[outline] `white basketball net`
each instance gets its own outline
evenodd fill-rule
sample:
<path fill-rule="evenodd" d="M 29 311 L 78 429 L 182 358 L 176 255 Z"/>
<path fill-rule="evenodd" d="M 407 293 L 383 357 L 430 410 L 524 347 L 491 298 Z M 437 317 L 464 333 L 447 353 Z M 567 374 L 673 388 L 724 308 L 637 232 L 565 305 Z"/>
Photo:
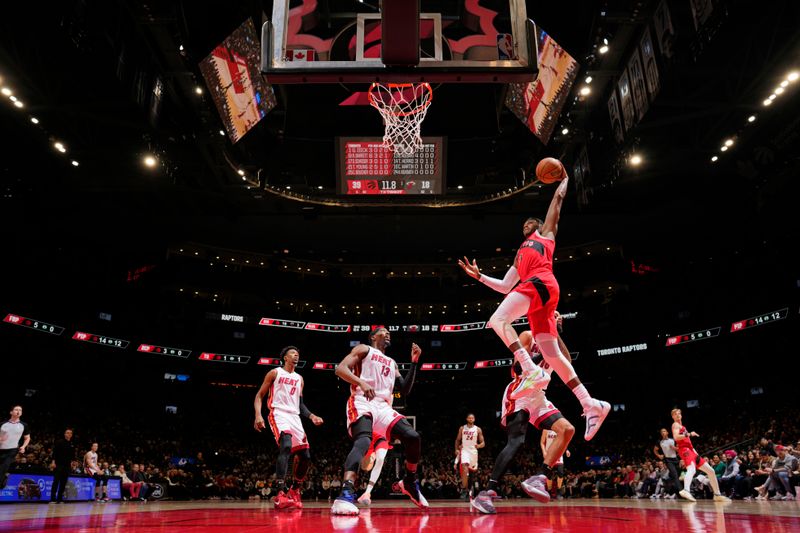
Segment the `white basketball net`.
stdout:
<path fill-rule="evenodd" d="M 422 139 L 420 135 L 420 128 L 432 100 L 433 92 L 429 83 L 415 84 L 406 83 L 400 84 L 387 84 L 373 83 L 369 91 L 369 103 L 378 110 L 383 118 L 385 126 L 385 133 L 383 139 L 383 147 L 400 155 L 413 155 L 422 145 Z"/>

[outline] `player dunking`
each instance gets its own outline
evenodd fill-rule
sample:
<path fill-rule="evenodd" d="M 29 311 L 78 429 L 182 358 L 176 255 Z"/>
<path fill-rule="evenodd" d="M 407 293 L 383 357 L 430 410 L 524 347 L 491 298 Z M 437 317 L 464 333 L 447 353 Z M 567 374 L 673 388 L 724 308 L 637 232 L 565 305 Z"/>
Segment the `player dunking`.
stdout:
<path fill-rule="evenodd" d="M 546 386 L 550 379 L 548 374 L 532 362 L 527 351 L 520 342 L 512 325 L 513 321 L 526 314 L 537 344 L 548 364 L 552 367 L 581 403 L 586 419 L 585 440 L 590 441 L 599 429 L 611 408 L 607 402 L 594 399 L 579 379 L 572 365 L 559 348 L 558 335 L 554 314 L 559 300 L 559 287 L 553 272 L 553 258 L 561 208 L 567 188 L 568 178 L 564 177 L 555 192 L 544 222 L 536 218 L 528 218 L 523 225 L 523 233 L 526 239 L 519 248 L 514 263 L 502 280 L 483 275 L 474 259 L 472 263 L 465 257 L 457 262 L 467 274 L 495 290 L 508 295 L 492 316 L 488 323 L 513 353 L 523 370 L 522 378 L 511 394 L 511 399 L 518 399 Z"/>
<path fill-rule="evenodd" d="M 351 384 L 351 395 L 347 403 L 347 418 L 348 430 L 353 441 L 353 446 L 345 462 L 344 480 L 340 495 L 334 502 L 331 510 L 332 514 L 357 515 L 359 511 L 356 502 L 354 482 L 359 464 L 369 447 L 373 434 L 387 438 L 398 438 L 403 444 L 406 456 L 406 477 L 398 483 L 402 492 L 410 497 L 413 503 L 422 508 L 428 507 L 428 502 L 421 494 L 416 476 L 417 467 L 420 457 L 421 443 L 420 436 L 406 419 L 392 408 L 393 390 L 397 382 L 403 395 L 407 395 L 412 386 L 421 350 L 416 344 L 412 344 L 411 356 L 412 362 L 411 369 L 404 379 L 400 374 L 396 362 L 384 353 L 390 345 L 390 332 L 381 326 L 372 331 L 369 337 L 371 346 L 361 344 L 355 347 L 336 368 L 336 375 Z"/>
<path fill-rule="evenodd" d="M 300 418 L 300 414 L 318 426 L 323 423 L 323 419 L 311 413 L 303 401 L 304 379 L 295 372 L 300 357 L 299 350 L 293 346 L 287 346 L 281 350 L 280 355 L 284 362 L 284 366 L 273 369 L 268 372 L 254 400 L 255 418 L 254 427 L 259 432 L 265 428 L 265 421 L 262 415 L 262 399 L 269 393 L 268 404 L 270 411 L 268 418 L 270 427 L 279 447 L 279 452 L 276 464 L 276 477 L 275 488 L 277 493 L 273 501 L 276 509 L 302 508 L 300 488 L 310 465 L 309 445 Z M 292 487 L 286 492 L 286 482 L 289 460 L 294 453 L 298 458 Z"/>
<path fill-rule="evenodd" d="M 682 413 L 680 409 L 674 409 L 670 412 L 673 419 L 672 429 L 673 437 L 678 449 L 678 454 L 683 461 L 686 468 L 686 473 L 684 479 L 684 489 L 679 492 L 679 496 L 694 503 L 696 500 L 692 495 L 690 491 L 691 484 L 695 474 L 698 469 L 702 471 L 706 474 L 714 492 L 713 501 L 726 502 L 732 501 L 729 498 L 721 494 L 718 482 L 714 471 L 703 458 L 698 455 L 691 442 L 691 437 L 700 437 L 696 432 L 688 432 L 682 424 Z"/>
<path fill-rule="evenodd" d="M 496 514 L 493 500 L 498 497 L 496 490 L 500 480 L 524 442 L 529 423 L 538 429 L 551 430 L 557 434 L 544 456 L 543 463 L 537 470 L 538 473 L 522 482 L 523 490 L 530 496 L 538 501 L 545 503 L 550 500 L 546 482 L 554 477 L 554 468 L 566 449 L 574 434 L 575 428 L 546 397 L 544 390 L 535 390 L 533 394 L 516 399 L 512 399 L 512 392 L 522 378 L 522 367 L 519 362 L 515 362 L 512 368 L 513 381 L 507 385 L 503 395 L 501 424 L 506 427 L 508 438 L 507 444 L 497 457 L 488 485 L 471 502 L 471 506 L 485 514 Z M 533 337 L 530 331 L 526 331 L 518 338 L 523 345 L 532 347 Z M 536 352 L 537 363 L 543 366 L 545 372 L 553 372 L 548 364 Z"/>
<path fill-rule="evenodd" d="M 455 452 L 459 463 L 462 486 L 461 498 L 468 501 L 471 487 L 471 478 L 478 468 L 478 450 L 485 446 L 482 429 L 475 424 L 475 414 L 469 413 L 466 418 L 467 423 L 459 428 L 455 443 Z"/>

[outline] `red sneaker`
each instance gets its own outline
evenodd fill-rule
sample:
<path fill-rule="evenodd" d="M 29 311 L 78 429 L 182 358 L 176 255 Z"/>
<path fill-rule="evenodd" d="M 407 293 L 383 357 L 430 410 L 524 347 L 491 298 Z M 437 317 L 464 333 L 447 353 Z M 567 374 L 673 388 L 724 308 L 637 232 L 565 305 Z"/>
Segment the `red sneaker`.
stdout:
<path fill-rule="evenodd" d="M 294 503 L 294 508 L 301 509 L 303 508 L 303 504 L 302 504 L 300 491 L 296 488 L 290 488 L 288 494 L 288 498 Z"/>
<path fill-rule="evenodd" d="M 287 509 L 295 507 L 295 503 L 293 499 L 285 494 L 282 490 L 273 498 L 273 502 L 276 509 Z"/>

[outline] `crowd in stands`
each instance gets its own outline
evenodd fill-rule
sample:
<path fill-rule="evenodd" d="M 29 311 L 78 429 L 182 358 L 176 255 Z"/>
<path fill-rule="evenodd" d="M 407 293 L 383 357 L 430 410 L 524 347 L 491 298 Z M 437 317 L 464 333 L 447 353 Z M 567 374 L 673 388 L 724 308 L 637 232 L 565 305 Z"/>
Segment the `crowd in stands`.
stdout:
<path fill-rule="evenodd" d="M 135 427 L 116 420 L 88 430 L 76 430 L 76 456 L 70 471 L 78 475 L 84 472 L 83 455 L 95 441 L 99 443 L 98 456 L 104 474 L 122 476 L 125 499 L 143 500 L 153 496 L 154 486 L 160 486 L 163 494 L 172 499 L 268 499 L 273 496 L 274 466 L 277 449 L 269 435 L 256 434 L 242 440 L 223 437 L 236 432 L 223 424 L 210 433 L 220 437 L 215 443 L 206 435 L 202 438 L 178 436 L 185 428 L 175 427 L 170 431 L 138 423 Z M 798 412 L 783 411 L 772 416 L 750 421 L 742 425 L 741 418 L 720 418 L 705 427 L 692 426 L 709 437 L 696 440 L 695 446 L 713 467 L 724 493 L 735 499 L 794 499 L 800 481 Z M 651 442 L 634 443 L 628 438 L 614 438 L 619 431 L 609 431 L 609 435 L 597 444 L 576 443 L 571 459 L 566 461 L 566 475 L 560 484 L 552 488 L 555 497 L 562 498 L 674 498 L 679 487 L 671 480 L 664 462 L 654 454 L 653 446 L 658 440 L 656 431 Z M 335 498 L 341 486 L 342 464 L 351 444 L 347 438 L 330 438 L 312 443 L 313 464 L 303 486 L 304 499 L 324 501 Z M 459 475 L 455 467 L 451 435 L 431 436 L 424 442 L 421 485 L 428 498 L 457 498 L 460 491 Z M 521 452 L 501 483 L 500 496 L 504 498 L 525 498 L 519 484 L 542 459 L 535 433 L 532 429 L 528 446 Z M 53 445 L 62 433 L 54 428 L 51 432 L 32 431 L 33 437 L 24 456 L 18 456 L 15 468 L 22 471 L 52 469 Z M 373 492 L 375 498 L 390 496 L 393 483 L 402 476 L 402 446 L 397 442 L 386 459 L 381 480 Z M 487 447 L 481 451 L 478 472 L 473 481 L 483 487 L 487 483 L 496 455 L 505 443 L 502 432 L 487 438 Z M 691 487 L 696 498 L 711 497 L 706 476 L 697 475 Z M 600 466 L 586 466 L 588 453 L 600 459 Z M 368 476 L 361 476 L 361 490 Z M 91 440 L 84 439 L 82 433 L 92 435 Z M 681 465 L 680 480 L 684 473 Z"/>

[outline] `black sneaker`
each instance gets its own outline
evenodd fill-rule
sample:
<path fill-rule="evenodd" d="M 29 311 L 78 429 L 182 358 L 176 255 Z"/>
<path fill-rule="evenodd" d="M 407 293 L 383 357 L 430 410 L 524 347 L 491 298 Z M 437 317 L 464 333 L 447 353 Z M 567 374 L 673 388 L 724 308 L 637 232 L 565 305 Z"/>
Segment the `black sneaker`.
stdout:
<path fill-rule="evenodd" d="M 421 493 L 418 480 L 413 479 L 406 479 L 399 482 L 398 485 L 402 493 L 408 496 L 417 507 L 425 509 L 429 507 L 428 501 L 426 499 Z"/>

